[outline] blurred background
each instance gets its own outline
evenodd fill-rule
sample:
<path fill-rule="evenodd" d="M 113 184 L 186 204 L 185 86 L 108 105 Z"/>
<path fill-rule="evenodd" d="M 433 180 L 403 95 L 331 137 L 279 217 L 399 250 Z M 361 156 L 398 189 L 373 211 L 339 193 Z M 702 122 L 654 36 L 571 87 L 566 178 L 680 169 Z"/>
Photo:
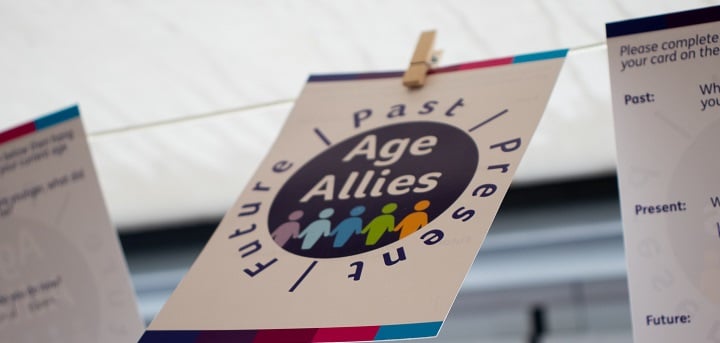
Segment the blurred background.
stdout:
<path fill-rule="evenodd" d="M 272 143 L 309 74 L 403 70 L 407 66 L 421 30 L 437 29 L 436 48 L 444 51 L 439 66 L 569 47 L 570 51 L 546 111 L 486 241 L 464 283 L 439 338 L 427 340 L 437 342 L 549 342 L 631 342 L 630 319 L 615 169 L 615 151 L 604 23 L 713 5 L 718 1 L 678 0 L 649 1 L 531 0 L 478 1 L 467 0 L 325 1 L 176 0 L 144 1 L 95 0 L 25 1 L 0 0 L 0 131 L 72 104 L 79 104 L 106 201 L 125 250 L 143 317 L 149 323 L 183 276 Z"/>

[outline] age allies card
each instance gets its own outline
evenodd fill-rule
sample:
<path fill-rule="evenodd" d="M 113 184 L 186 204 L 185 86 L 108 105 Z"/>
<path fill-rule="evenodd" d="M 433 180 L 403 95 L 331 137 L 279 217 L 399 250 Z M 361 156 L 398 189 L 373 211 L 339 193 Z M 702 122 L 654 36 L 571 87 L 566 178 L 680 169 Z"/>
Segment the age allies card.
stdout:
<path fill-rule="evenodd" d="M 126 264 L 119 245 L 116 232 L 110 222 L 95 172 L 77 107 L 72 107 L 0 133 L 0 342 L 27 343 L 41 342 L 74 343 L 124 343 L 135 341 L 143 331 Z"/>
<path fill-rule="evenodd" d="M 607 24 L 608 49 L 617 145 L 618 170 L 633 326 L 635 342 L 720 342 L 720 219 L 720 163 L 717 156 L 720 140 L 720 7 L 708 8 Z"/>
<path fill-rule="evenodd" d="M 412 91 L 402 86 L 402 72 L 311 76 L 275 144 L 234 206 L 229 210 L 198 259 L 144 335 L 140 342 L 309 342 L 368 341 L 436 336 L 478 251 L 546 105 L 567 51 L 563 50 L 473 63 L 434 70 L 423 88 Z"/>

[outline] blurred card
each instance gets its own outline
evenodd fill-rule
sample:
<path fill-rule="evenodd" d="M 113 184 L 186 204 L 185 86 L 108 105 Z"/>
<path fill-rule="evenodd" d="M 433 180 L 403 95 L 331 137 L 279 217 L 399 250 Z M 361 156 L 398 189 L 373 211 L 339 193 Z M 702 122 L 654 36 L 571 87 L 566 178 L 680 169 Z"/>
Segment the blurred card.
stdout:
<path fill-rule="evenodd" d="M 127 269 L 115 231 L 110 222 L 95 172 L 77 107 L 72 107 L 0 133 L 0 342 L 25 343 L 45 342 L 80 343 L 126 343 L 136 340 L 142 332 L 142 323 L 139 316 Z"/>
<path fill-rule="evenodd" d="M 717 180 L 720 170 L 717 151 L 720 144 L 720 6 L 607 24 L 607 32 L 618 161 L 618 169 L 633 326 L 635 342 L 720 342 L 720 184 Z"/>

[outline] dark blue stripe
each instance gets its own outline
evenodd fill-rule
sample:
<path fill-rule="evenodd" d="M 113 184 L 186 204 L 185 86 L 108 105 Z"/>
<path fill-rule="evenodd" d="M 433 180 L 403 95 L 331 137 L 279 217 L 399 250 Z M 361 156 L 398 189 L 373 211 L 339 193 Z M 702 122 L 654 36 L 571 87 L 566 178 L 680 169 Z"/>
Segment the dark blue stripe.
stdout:
<path fill-rule="evenodd" d="M 75 105 L 59 111 L 45 116 L 36 120 L 35 121 L 35 126 L 37 131 L 50 127 L 71 119 L 78 117 L 80 113 L 78 107 Z"/>
<path fill-rule="evenodd" d="M 687 26 L 712 22 L 720 21 L 720 6 L 712 7 L 698 10 L 674 13 L 667 16 L 667 22 L 668 28 L 671 28 Z"/>
<path fill-rule="evenodd" d="M 673 28 L 700 24 L 712 22 L 720 20 L 720 6 L 711 7 L 687 11 L 640 18 L 610 23 L 606 24 L 606 34 L 607 38 L 611 38 L 621 36 Z"/>
<path fill-rule="evenodd" d="M 308 80 L 308 82 L 316 82 L 337 81 L 354 80 L 375 79 L 401 77 L 404 72 L 393 71 L 391 72 L 359 73 L 351 74 L 339 74 L 317 75 L 311 75 Z"/>
<path fill-rule="evenodd" d="M 194 343 L 201 332 L 199 331 L 153 331 L 147 330 L 143 335 L 138 343 Z"/>

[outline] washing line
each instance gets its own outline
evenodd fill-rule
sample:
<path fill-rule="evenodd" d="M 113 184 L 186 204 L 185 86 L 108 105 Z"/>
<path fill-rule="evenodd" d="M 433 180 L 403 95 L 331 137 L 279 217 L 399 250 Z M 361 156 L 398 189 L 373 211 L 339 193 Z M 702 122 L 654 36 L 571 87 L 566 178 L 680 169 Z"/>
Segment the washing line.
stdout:
<path fill-rule="evenodd" d="M 176 118 L 161 120 L 117 128 L 91 132 L 87 136 L 91 138 L 111 135 L 141 130 L 145 129 L 165 126 L 187 122 L 214 117 L 228 115 L 234 113 L 242 112 L 266 108 L 293 103 L 297 99 L 293 98 L 282 99 L 231 108 Z M 608 48 L 604 40 L 603 42 L 595 43 L 568 49 L 568 56 L 591 51 Z"/>

